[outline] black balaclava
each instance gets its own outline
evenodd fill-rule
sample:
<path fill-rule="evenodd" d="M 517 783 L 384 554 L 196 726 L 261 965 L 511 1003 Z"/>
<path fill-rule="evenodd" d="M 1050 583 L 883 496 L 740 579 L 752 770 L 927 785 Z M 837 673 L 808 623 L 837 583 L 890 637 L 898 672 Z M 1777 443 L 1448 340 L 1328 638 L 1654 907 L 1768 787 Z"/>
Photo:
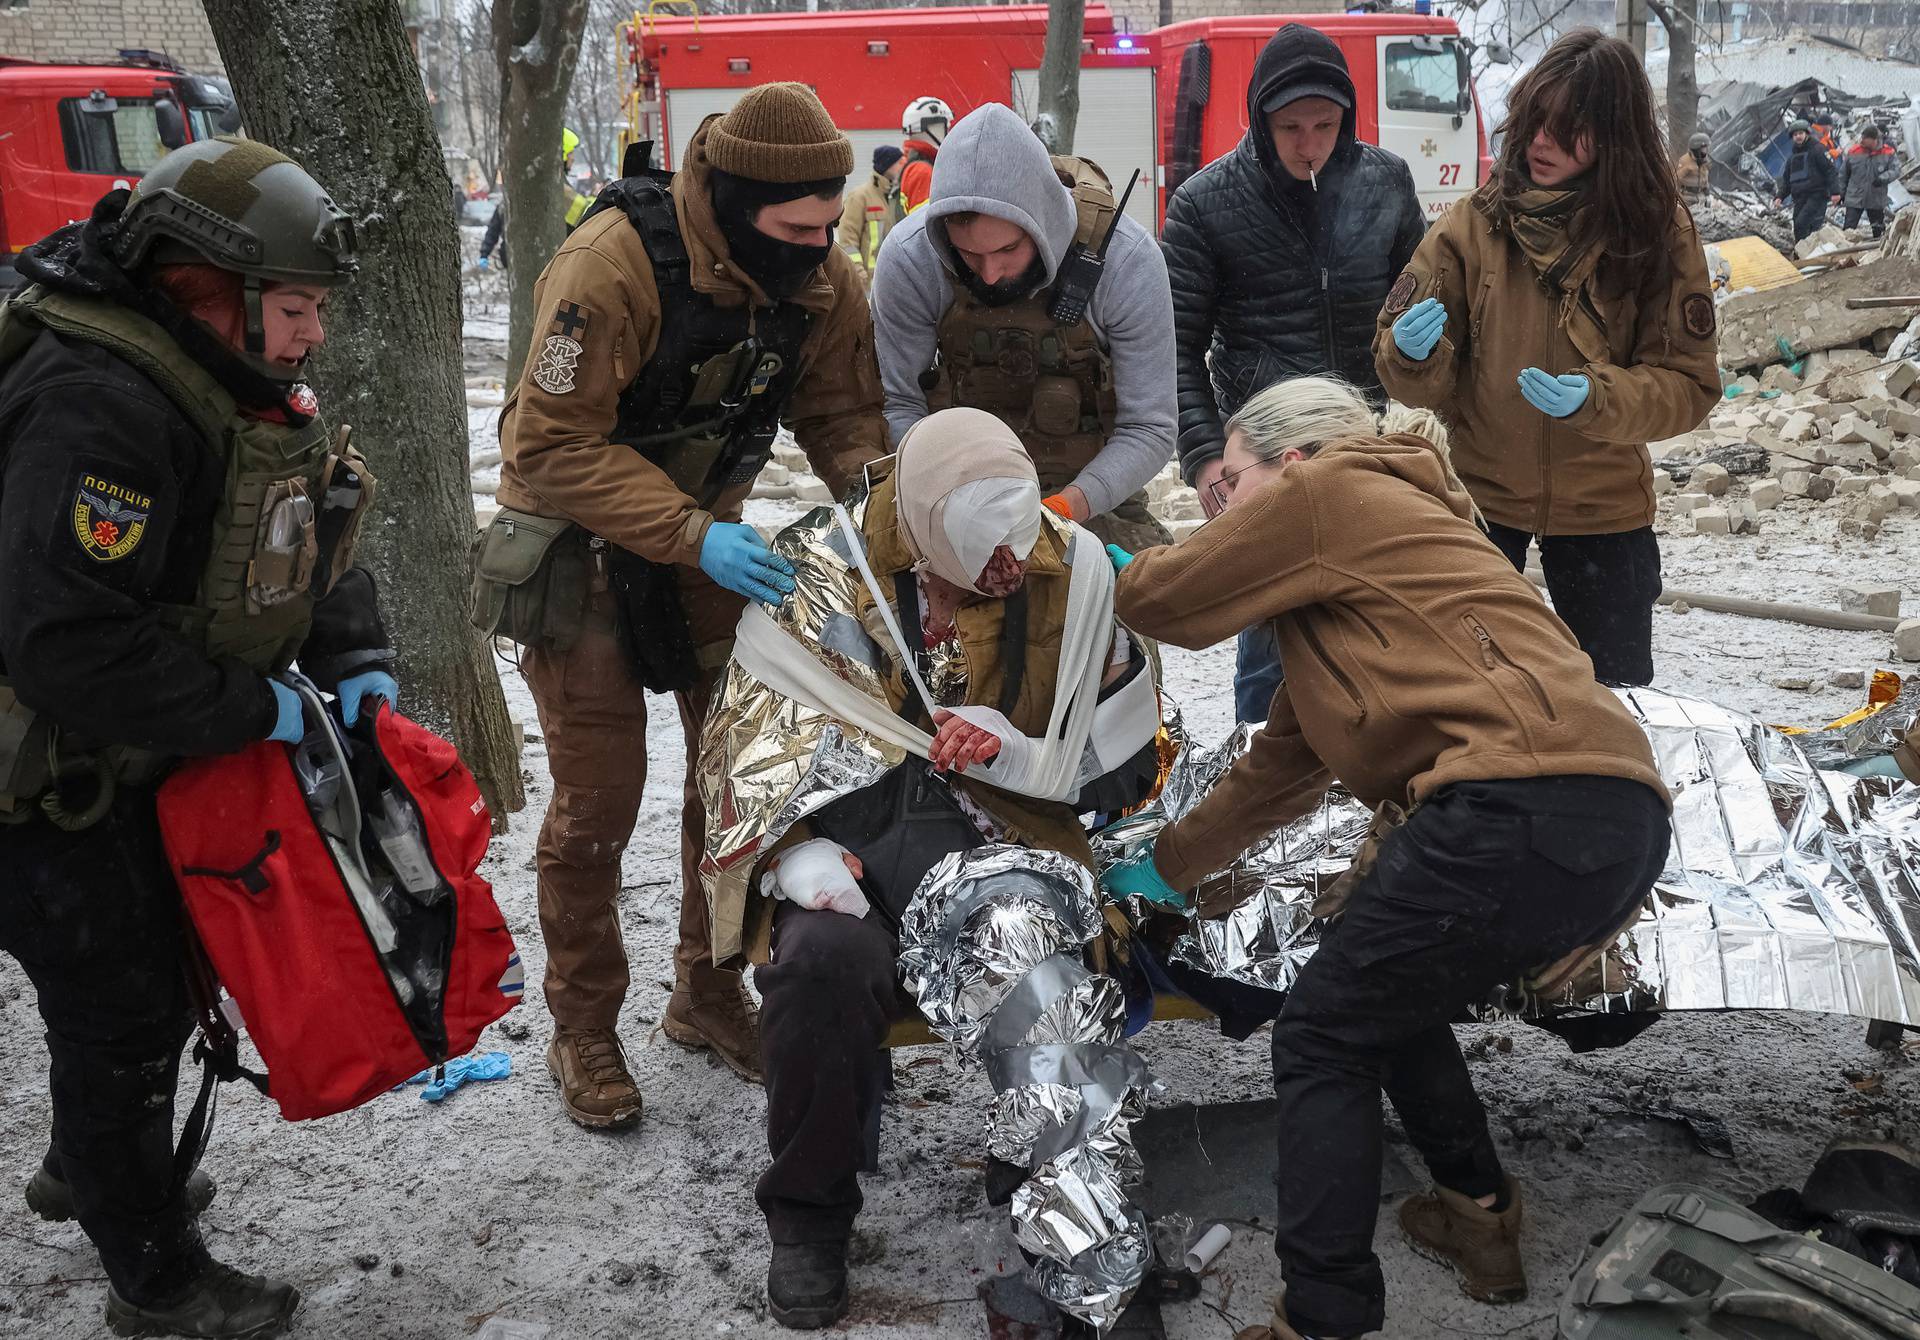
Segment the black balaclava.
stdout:
<path fill-rule="evenodd" d="M 1046 284 L 1047 274 L 1044 259 L 1038 252 L 1027 268 L 1018 275 L 989 284 L 976 273 L 949 239 L 944 239 L 961 285 L 978 301 L 989 307 L 1005 307 L 1029 297 Z"/>
<path fill-rule="evenodd" d="M 812 196 L 826 198 L 844 190 L 844 177 L 797 183 L 764 183 L 715 169 L 711 173 L 711 193 L 718 225 L 732 260 L 775 300 L 790 298 L 829 257 L 832 245 L 806 246 L 781 241 L 760 231 L 752 220 L 762 208 Z"/>

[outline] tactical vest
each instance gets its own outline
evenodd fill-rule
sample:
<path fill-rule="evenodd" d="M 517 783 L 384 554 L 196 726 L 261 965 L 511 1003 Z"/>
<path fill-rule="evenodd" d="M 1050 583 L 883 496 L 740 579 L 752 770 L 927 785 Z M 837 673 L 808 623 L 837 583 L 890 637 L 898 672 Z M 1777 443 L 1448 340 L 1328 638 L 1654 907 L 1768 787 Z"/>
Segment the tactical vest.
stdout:
<path fill-rule="evenodd" d="M 955 283 L 953 300 L 938 325 L 936 363 L 920 377 L 930 411 L 961 406 L 992 412 L 1015 431 L 1035 463 L 1043 488 L 1054 489 L 1070 482 L 1104 447 L 1118 420 L 1111 355 L 1103 350 L 1088 319 L 1065 328 L 1051 318 L 1052 286 L 1002 308 L 980 303 L 963 285 Z M 1096 247 L 1112 225 L 1117 206 L 1105 173 L 1088 160 L 1055 156 L 1052 163 L 1061 182 L 1071 190 L 1076 210 L 1075 246 Z"/>
<path fill-rule="evenodd" d="M 626 213 L 648 253 L 659 301 L 660 327 L 654 355 L 621 395 L 612 440 L 632 447 L 662 469 L 681 490 L 708 508 L 726 491 L 749 485 L 769 460 L 783 415 L 801 379 L 801 352 L 811 324 L 811 312 L 797 304 L 781 300 L 769 308 L 723 307 L 692 288 L 689 256 L 680 231 L 667 173 L 622 177 L 604 190 L 587 217 L 612 207 Z"/>
<path fill-rule="evenodd" d="M 0 374 L 22 355 L 42 329 L 99 346 L 146 375 L 192 423 L 225 463 L 225 487 L 212 523 L 209 553 L 191 604 L 154 604 L 163 624 L 213 658 L 233 657 L 264 676 L 290 666 L 311 626 L 316 571 L 325 557 L 325 584 L 349 565 L 357 522 L 372 498 L 373 480 L 342 436 L 339 453 L 330 450 L 329 428 L 318 416 L 301 428 L 243 416 L 231 395 L 154 322 L 130 309 L 106 301 L 53 292 L 34 284 L 0 308 Z M 147 778 L 159 769 L 156 756 L 108 741 L 62 740 L 59 730 L 16 701 L 9 686 L 0 679 L 0 816 L 31 800 L 64 772 L 108 769 L 122 780 Z M 319 538 L 332 487 L 356 474 L 360 482 L 350 516 L 323 557 Z"/>

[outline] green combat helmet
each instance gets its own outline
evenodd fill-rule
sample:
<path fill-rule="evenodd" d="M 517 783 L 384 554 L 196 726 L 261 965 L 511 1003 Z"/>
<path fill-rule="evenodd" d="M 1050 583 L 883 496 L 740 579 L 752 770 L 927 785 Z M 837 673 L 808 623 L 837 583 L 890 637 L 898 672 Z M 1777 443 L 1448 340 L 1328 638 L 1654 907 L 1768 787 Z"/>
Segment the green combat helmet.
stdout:
<path fill-rule="evenodd" d="M 207 262 L 245 277 L 246 361 L 262 373 L 283 381 L 294 374 L 266 359 L 260 297 L 264 282 L 334 285 L 358 271 L 356 232 L 351 218 L 299 164 L 266 145 L 240 137 L 224 136 L 190 144 L 165 155 L 134 187 L 122 215 L 116 259 L 129 271 L 151 258 L 164 263 Z"/>

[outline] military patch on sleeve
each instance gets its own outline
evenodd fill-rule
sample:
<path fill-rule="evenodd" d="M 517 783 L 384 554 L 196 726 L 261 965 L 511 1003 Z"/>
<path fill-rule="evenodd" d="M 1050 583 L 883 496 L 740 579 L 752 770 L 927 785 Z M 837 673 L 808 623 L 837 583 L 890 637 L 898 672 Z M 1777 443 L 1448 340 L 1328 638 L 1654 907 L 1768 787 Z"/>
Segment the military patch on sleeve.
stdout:
<path fill-rule="evenodd" d="M 1709 295 L 1698 293 L 1687 295 L 1683 303 L 1683 317 L 1685 326 L 1689 334 L 1696 339 L 1705 339 L 1715 334 L 1716 318 L 1714 305 Z"/>
<path fill-rule="evenodd" d="M 90 473 L 81 473 L 72 507 L 72 527 L 76 539 L 88 556 L 101 563 L 121 560 L 133 553 L 143 540 L 154 505 L 151 496 Z"/>
<path fill-rule="evenodd" d="M 558 396 L 575 390 L 577 367 L 582 348 L 579 342 L 563 335 L 554 334 L 547 337 L 531 375 L 532 382 L 550 394 Z"/>
<path fill-rule="evenodd" d="M 1410 308 L 1418 285 L 1416 278 L 1411 270 L 1403 270 L 1388 294 L 1385 310 L 1388 314 L 1397 316 Z"/>
<path fill-rule="evenodd" d="M 574 302 L 564 301 L 557 305 L 550 327 L 552 333 L 578 343 L 589 325 L 591 311 Z"/>

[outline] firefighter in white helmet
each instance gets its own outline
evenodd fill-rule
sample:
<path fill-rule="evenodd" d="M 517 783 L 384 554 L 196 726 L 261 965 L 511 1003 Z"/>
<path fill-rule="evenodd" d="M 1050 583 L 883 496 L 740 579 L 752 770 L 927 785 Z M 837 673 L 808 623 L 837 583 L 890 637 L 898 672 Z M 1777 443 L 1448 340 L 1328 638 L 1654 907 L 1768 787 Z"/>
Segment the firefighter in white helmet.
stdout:
<path fill-rule="evenodd" d="M 949 105 L 938 97 L 922 96 L 909 103 L 902 115 L 904 165 L 899 180 L 899 197 L 903 215 L 910 216 L 927 202 L 931 191 L 932 165 L 952 123 L 953 115 Z"/>

